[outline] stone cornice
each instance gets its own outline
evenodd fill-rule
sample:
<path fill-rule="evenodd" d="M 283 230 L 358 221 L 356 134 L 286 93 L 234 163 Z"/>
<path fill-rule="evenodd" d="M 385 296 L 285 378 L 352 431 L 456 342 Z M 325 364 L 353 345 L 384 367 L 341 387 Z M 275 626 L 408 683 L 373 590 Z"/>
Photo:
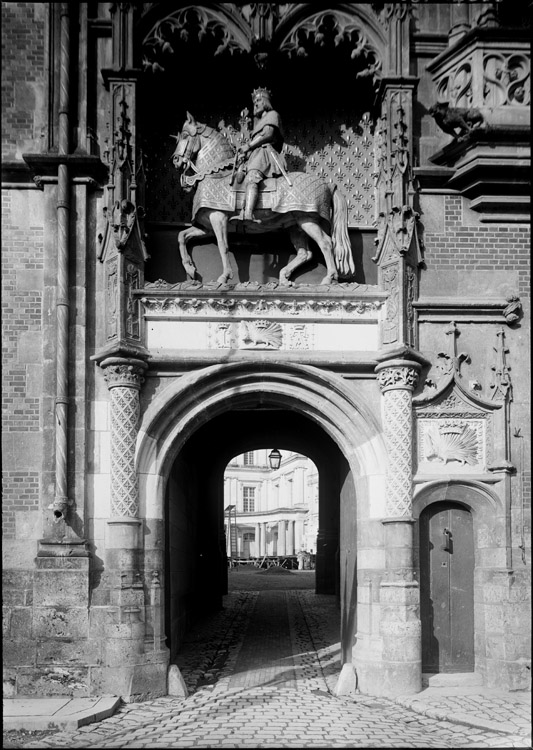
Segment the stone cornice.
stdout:
<path fill-rule="evenodd" d="M 426 68 L 430 73 L 434 73 L 440 66 L 444 64 L 450 59 L 455 57 L 468 47 L 475 44 L 476 42 L 503 43 L 507 42 L 512 47 L 522 43 L 529 47 L 530 41 L 530 33 L 529 29 L 509 29 L 493 27 L 475 27 L 459 38 L 457 42 L 448 48 L 427 64 Z"/>
<path fill-rule="evenodd" d="M 336 285 L 323 290 L 314 286 L 291 288 L 275 285 L 241 284 L 230 287 L 219 284 L 194 286 L 189 283 L 171 285 L 157 282 L 134 292 L 134 296 L 140 299 L 146 315 L 153 317 L 175 317 L 192 316 L 206 318 L 210 316 L 229 315 L 251 316 L 256 315 L 271 317 L 291 315 L 301 318 L 359 318 L 377 315 L 388 295 L 373 288 L 371 292 L 366 285 L 350 284 Z"/>
<path fill-rule="evenodd" d="M 91 155 L 86 153 L 76 153 L 63 155 L 47 152 L 49 153 L 26 153 L 22 155 L 25 162 L 34 176 L 56 176 L 58 172 L 58 168 L 60 164 L 66 164 L 69 168 L 71 173 L 71 177 L 78 177 L 83 176 L 92 178 L 103 185 L 108 177 L 108 169 L 98 156 Z"/>

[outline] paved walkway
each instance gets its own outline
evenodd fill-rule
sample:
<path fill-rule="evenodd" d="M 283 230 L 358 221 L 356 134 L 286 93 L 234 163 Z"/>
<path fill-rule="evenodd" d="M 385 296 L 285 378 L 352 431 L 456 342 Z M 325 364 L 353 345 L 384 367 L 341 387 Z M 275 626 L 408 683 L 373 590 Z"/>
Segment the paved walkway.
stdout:
<path fill-rule="evenodd" d="M 332 693 L 339 672 L 338 611 L 334 597 L 317 595 L 301 585 L 308 573 L 275 574 L 237 571 L 230 576 L 235 589 L 224 599 L 224 609 L 198 626 L 185 640 L 178 662 L 190 694 L 186 699 L 167 697 L 142 703 L 122 705 L 111 718 L 70 731 L 62 731 L 24 746 L 38 748 L 170 748 L 271 748 L 396 747 L 437 748 L 531 747 L 529 695 L 502 693 L 475 688 L 430 688 L 419 694 L 394 701 L 358 695 L 338 699 Z M 292 588 L 297 579 L 299 589 Z"/>

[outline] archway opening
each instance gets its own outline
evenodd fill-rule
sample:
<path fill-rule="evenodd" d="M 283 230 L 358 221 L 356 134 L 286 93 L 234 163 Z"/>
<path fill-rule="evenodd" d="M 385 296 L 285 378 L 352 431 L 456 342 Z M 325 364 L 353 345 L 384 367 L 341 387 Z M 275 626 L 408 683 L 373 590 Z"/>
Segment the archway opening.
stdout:
<path fill-rule="evenodd" d="M 288 570 L 289 565 L 298 568 L 298 546 L 308 547 L 303 575 L 311 579 L 311 594 L 329 598 L 336 612 L 335 642 L 337 646 L 339 671 L 342 661 L 350 660 L 355 624 L 356 595 L 355 536 L 355 487 L 348 463 L 337 445 L 317 423 L 292 409 L 267 408 L 233 409 L 217 415 L 197 429 L 185 443 L 173 462 L 168 478 L 165 503 L 166 551 L 166 635 L 172 663 L 178 663 L 182 646 L 196 630 L 200 632 L 206 620 L 212 618 L 226 606 L 231 590 L 232 565 L 265 564 L 253 569 L 256 576 L 269 575 L 267 564 L 284 568 L 289 576 L 297 577 L 298 571 Z M 277 508 L 269 522 L 254 515 L 249 502 L 259 496 L 248 491 L 258 483 L 243 482 L 235 504 L 224 482 L 235 456 L 249 456 L 253 453 L 259 463 L 264 462 L 273 445 L 285 456 L 285 468 L 307 461 L 313 468 L 309 476 L 311 492 L 316 491 L 312 513 L 308 515 L 308 533 L 304 533 L 304 514 L 294 504 L 290 507 L 282 506 L 282 518 Z M 254 524 L 236 523 L 236 537 L 232 539 L 230 505 L 239 506 L 241 521 L 252 518 Z M 249 590 L 260 590 L 249 575 Z M 265 520 L 271 511 L 265 509 Z M 302 522 L 297 531 L 297 519 Z"/>
<path fill-rule="evenodd" d="M 224 523 L 229 573 L 228 586 L 231 590 L 238 580 L 231 572 L 248 573 L 269 571 L 273 574 L 282 575 L 295 571 L 308 571 L 309 575 L 299 577 L 314 588 L 314 575 L 319 524 L 319 479 L 317 467 L 310 458 L 296 451 L 274 448 L 247 451 L 234 457 L 228 464 L 224 473 Z"/>

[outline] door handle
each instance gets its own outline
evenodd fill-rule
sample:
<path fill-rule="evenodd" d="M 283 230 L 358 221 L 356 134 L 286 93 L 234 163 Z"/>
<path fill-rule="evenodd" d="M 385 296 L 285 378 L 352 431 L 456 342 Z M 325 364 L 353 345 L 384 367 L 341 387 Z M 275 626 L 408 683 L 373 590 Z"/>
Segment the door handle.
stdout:
<path fill-rule="evenodd" d="M 446 551 L 450 552 L 451 550 L 451 533 L 446 527 L 443 531 L 444 540 L 442 545 L 441 546 L 442 551 Z"/>

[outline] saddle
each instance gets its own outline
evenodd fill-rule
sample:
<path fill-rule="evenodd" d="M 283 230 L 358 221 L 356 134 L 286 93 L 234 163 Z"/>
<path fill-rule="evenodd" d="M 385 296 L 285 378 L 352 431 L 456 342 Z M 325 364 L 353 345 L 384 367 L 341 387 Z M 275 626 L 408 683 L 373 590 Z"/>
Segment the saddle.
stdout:
<path fill-rule="evenodd" d="M 278 180 L 286 178 L 280 177 L 270 177 L 265 179 L 260 183 L 259 188 L 259 194 L 273 192 L 275 192 L 277 189 Z M 240 184 L 235 181 L 231 188 L 232 191 L 238 193 L 245 193 L 246 190 L 245 183 L 244 179 Z"/>

